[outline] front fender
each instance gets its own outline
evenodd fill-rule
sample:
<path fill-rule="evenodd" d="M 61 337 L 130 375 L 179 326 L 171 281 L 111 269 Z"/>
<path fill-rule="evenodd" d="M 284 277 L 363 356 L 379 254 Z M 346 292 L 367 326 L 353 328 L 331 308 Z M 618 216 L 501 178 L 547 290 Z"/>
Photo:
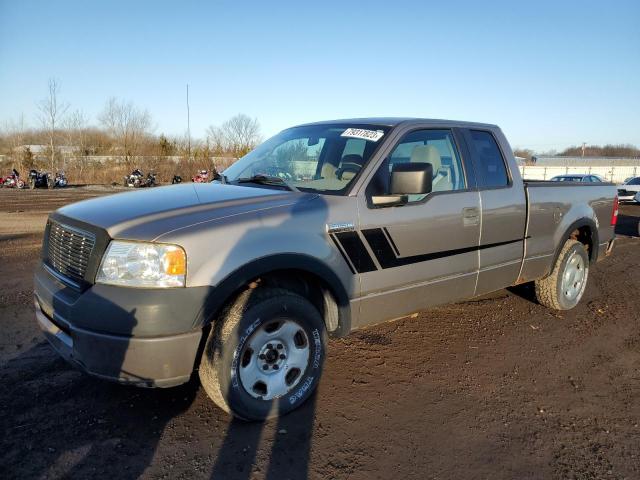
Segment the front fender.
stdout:
<path fill-rule="evenodd" d="M 292 269 L 312 274 L 326 284 L 338 307 L 339 329 L 331 333 L 335 336 L 342 336 L 351 331 L 351 316 L 349 296 L 345 287 L 338 275 L 327 265 L 316 258 L 301 254 L 283 253 L 257 259 L 241 266 L 211 288 L 202 308 L 195 320 L 195 327 L 208 325 L 235 294 L 247 286 L 252 280 L 270 272 Z"/>
<path fill-rule="evenodd" d="M 323 199 L 315 201 L 232 217 L 220 222 L 199 224 L 162 239 L 167 242 L 179 244 L 185 248 L 187 255 L 187 287 L 207 286 L 211 292 L 205 306 L 194 323 L 205 326 L 217 311 L 239 289 L 245 286 L 253 279 L 272 271 L 290 269 L 302 270 L 319 278 L 329 287 L 344 318 L 349 318 L 348 311 L 349 300 L 357 295 L 357 280 L 342 256 L 330 240 L 326 230 L 329 209 Z M 346 324 L 341 319 L 341 327 Z"/>

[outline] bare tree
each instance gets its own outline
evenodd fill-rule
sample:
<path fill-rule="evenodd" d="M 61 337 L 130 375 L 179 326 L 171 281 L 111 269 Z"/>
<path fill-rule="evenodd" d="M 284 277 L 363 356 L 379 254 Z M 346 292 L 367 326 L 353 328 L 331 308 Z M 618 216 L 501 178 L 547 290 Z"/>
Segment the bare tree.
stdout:
<path fill-rule="evenodd" d="M 224 153 L 227 146 L 223 133 L 220 128 L 212 125 L 207 128 L 206 133 L 206 141 L 207 145 L 215 154 L 220 155 Z"/>
<path fill-rule="evenodd" d="M 19 147 L 24 146 L 26 142 L 25 137 L 27 128 L 26 125 L 24 113 L 21 113 L 16 120 L 10 120 L 5 122 L 3 130 L 4 130 L 6 137 L 6 141 L 12 155 L 17 151 Z"/>
<path fill-rule="evenodd" d="M 18 171 L 22 171 L 26 168 L 31 168 L 33 165 L 33 154 L 26 144 L 27 140 L 28 128 L 25 121 L 25 117 L 22 112 L 15 120 L 7 121 L 4 125 L 5 138 L 4 141 L 8 152 L 15 164 Z"/>
<path fill-rule="evenodd" d="M 226 152 L 231 153 L 235 156 L 241 156 L 252 150 L 261 141 L 260 132 L 260 126 L 258 120 L 250 117 L 244 114 L 239 114 L 224 122 L 220 127 L 210 126 L 207 130 L 207 139 L 213 151 L 218 152 Z"/>
<path fill-rule="evenodd" d="M 50 158 L 50 169 L 55 171 L 56 144 L 57 128 L 69 107 L 69 104 L 65 102 L 60 102 L 58 98 L 60 90 L 60 86 L 55 78 L 50 78 L 48 84 L 48 96 L 39 102 L 37 105 L 39 112 L 39 118 L 42 125 L 47 134 L 49 144 L 48 146 Z"/>
<path fill-rule="evenodd" d="M 138 154 L 141 144 L 151 129 L 151 117 L 148 111 L 139 109 L 131 102 L 120 101 L 116 98 L 112 97 L 107 102 L 103 111 L 99 116 L 99 120 L 113 138 L 121 152 L 128 158 Z"/>
<path fill-rule="evenodd" d="M 86 116 L 82 110 L 77 109 L 70 113 L 63 121 L 63 127 L 65 134 L 67 144 L 76 148 L 82 156 L 86 154 L 86 128 L 88 120 Z"/>

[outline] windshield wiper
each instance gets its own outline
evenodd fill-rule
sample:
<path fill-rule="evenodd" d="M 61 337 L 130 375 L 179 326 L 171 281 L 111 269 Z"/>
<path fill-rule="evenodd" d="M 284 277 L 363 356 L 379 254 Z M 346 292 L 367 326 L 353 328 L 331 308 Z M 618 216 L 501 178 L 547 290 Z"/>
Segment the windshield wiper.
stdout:
<path fill-rule="evenodd" d="M 285 187 L 292 191 L 298 192 L 299 190 L 295 187 L 291 185 L 281 178 L 276 176 L 269 176 L 261 174 L 257 174 L 250 177 L 239 178 L 234 181 L 237 183 L 252 183 L 268 185 L 280 185 Z"/>

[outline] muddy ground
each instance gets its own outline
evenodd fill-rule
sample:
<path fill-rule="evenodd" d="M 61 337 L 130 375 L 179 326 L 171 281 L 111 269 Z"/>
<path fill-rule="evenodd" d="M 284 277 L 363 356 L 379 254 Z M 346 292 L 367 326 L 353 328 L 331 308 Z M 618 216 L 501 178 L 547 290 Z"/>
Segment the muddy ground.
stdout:
<path fill-rule="evenodd" d="M 530 478 L 640 478 L 640 240 L 638 236 L 640 206 L 622 206 L 619 232 L 628 236 L 619 241 L 614 256 L 592 269 L 585 297 L 577 308 L 567 313 L 552 312 L 532 301 L 530 290 L 501 291 L 481 299 L 426 311 L 417 316 L 374 327 L 331 342 L 328 362 L 318 393 L 299 410 L 277 422 L 247 423 L 233 421 L 210 402 L 197 381 L 171 390 L 145 390 L 108 383 L 84 375 L 62 361 L 45 342 L 36 325 L 32 304 L 32 271 L 37 261 L 46 214 L 65 203 L 109 192 L 108 187 L 59 191 L 0 191 L 0 478 L 214 478 L 219 479 L 276 478 L 358 479 L 387 478 L 495 479 Z"/>

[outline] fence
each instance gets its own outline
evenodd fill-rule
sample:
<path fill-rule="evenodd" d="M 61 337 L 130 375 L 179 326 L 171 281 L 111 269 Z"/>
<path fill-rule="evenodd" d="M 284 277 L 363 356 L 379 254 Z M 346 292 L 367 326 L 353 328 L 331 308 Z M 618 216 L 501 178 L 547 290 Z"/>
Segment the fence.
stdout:
<path fill-rule="evenodd" d="M 620 166 L 616 165 L 602 166 L 538 166 L 524 165 L 519 168 L 524 179 L 539 180 L 548 180 L 557 175 L 576 174 L 593 174 L 598 175 L 614 183 L 623 183 L 627 178 L 640 175 L 640 166 Z"/>

